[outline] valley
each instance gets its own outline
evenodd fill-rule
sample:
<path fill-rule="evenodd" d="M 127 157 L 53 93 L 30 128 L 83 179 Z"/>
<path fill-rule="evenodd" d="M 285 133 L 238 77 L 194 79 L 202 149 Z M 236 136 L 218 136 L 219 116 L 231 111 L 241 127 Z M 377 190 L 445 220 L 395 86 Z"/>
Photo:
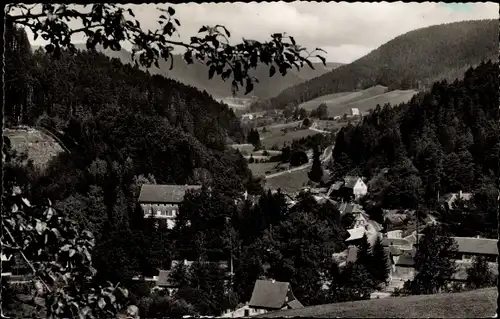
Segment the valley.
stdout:
<path fill-rule="evenodd" d="M 309 316 L 314 317 L 487 317 L 495 313 L 493 289 L 498 281 L 498 244 L 500 169 L 498 22 L 490 16 L 492 4 L 474 4 L 470 12 L 453 13 L 454 7 L 444 4 L 290 3 L 246 4 L 92 4 L 88 12 L 77 6 L 12 4 L 18 15 L 7 12 L 5 39 L 5 99 L 3 129 L 3 230 L 9 235 L 2 239 L 2 317 L 98 318 L 257 317 Z M 145 53 L 136 66 L 126 48 L 131 44 Z M 66 50 L 74 31 L 90 42 L 75 43 L 76 51 Z M 83 29 L 76 29 L 67 20 L 84 20 Z M 53 43 L 42 49 L 37 37 Z M 242 84 L 233 95 L 230 83 Z M 149 24 L 156 21 L 160 27 L 156 30 Z"/>

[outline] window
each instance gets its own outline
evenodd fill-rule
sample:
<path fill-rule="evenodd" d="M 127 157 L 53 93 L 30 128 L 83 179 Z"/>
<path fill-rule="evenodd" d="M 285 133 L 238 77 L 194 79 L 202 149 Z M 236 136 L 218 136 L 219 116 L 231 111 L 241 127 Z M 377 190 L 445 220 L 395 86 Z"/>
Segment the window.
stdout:
<path fill-rule="evenodd" d="M 170 216 L 175 216 L 176 215 L 176 211 L 174 208 L 172 211 L 171 209 Z"/>

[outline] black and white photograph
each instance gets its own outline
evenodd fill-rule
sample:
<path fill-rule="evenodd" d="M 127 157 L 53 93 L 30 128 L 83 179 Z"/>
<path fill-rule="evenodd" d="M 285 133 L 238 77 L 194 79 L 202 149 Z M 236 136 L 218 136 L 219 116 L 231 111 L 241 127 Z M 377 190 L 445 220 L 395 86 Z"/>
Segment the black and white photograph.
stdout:
<path fill-rule="evenodd" d="M 495 2 L 468 3 L 426 2 L 184 2 L 164 3 L 11 3 L 4 4 L 1 239 L 1 318 L 101 319 L 194 318 L 498 318 L 499 298 L 500 133 L 499 4 Z"/>

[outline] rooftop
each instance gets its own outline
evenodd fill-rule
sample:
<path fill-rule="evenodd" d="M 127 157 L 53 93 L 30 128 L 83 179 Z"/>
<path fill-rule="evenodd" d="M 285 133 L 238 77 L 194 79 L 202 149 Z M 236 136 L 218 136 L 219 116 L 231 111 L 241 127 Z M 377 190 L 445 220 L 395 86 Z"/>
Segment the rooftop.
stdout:
<path fill-rule="evenodd" d="M 357 228 L 349 229 L 348 228 L 348 232 L 350 236 L 346 241 L 350 241 L 360 239 L 362 238 L 366 231 L 365 227 L 355 227 Z"/>
<path fill-rule="evenodd" d="M 277 310 L 282 308 L 286 304 L 297 299 L 293 298 L 288 302 L 287 297 L 288 292 L 291 288 L 289 282 L 282 282 L 267 280 L 257 280 L 254 287 L 249 306 L 254 308 L 275 309 Z M 298 301 L 289 306 L 297 308 L 303 306 Z"/>
<path fill-rule="evenodd" d="M 452 237 L 457 243 L 459 253 L 477 254 L 492 255 L 498 255 L 498 245 L 497 247 L 498 240 L 496 239 L 479 238 L 467 237 Z"/>
<path fill-rule="evenodd" d="M 356 183 L 360 178 L 356 176 L 347 176 L 345 177 L 344 178 L 344 187 L 349 188 L 353 188 L 356 184 Z"/>
<path fill-rule="evenodd" d="M 179 203 L 183 201 L 185 194 L 187 190 L 196 190 L 201 189 L 202 185 L 159 185 L 145 184 L 141 186 L 141 191 L 139 197 L 139 202 L 144 203 Z"/>

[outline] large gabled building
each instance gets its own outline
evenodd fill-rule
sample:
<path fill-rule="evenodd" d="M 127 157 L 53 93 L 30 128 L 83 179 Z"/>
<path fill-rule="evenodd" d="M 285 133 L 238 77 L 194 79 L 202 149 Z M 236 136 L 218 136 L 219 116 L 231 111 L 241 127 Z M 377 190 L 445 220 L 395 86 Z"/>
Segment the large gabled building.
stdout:
<path fill-rule="evenodd" d="M 172 229 L 175 224 L 175 220 L 179 210 L 179 205 L 184 199 L 185 194 L 189 190 L 201 190 L 202 186 L 200 185 L 164 185 L 144 184 L 142 186 L 138 201 L 142 209 L 145 218 L 152 218 L 165 219 L 167 222 L 167 228 Z"/>

